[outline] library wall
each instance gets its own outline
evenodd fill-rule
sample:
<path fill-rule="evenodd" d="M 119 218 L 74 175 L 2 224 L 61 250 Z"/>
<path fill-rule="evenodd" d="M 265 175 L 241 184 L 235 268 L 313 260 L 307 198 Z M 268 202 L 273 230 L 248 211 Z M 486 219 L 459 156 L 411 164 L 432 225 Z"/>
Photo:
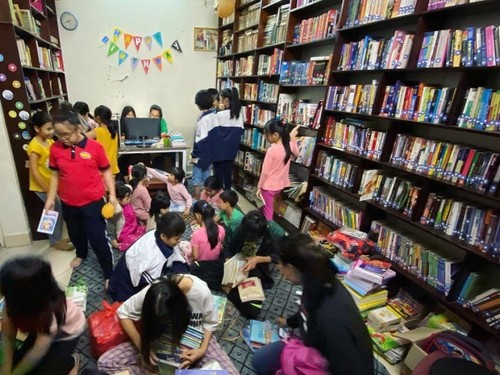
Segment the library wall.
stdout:
<path fill-rule="evenodd" d="M 74 13 L 78 19 L 79 25 L 75 31 L 68 31 L 60 27 L 60 34 L 65 63 L 66 77 L 70 102 L 81 100 L 89 104 L 91 111 L 98 105 L 104 104 L 110 107 L 113 113 L 120 112 L 125 105 L 133 105 L 138 116 L 147 116 L 151 104 L 159 104 L 162 108 L 170 130 L 180 130 L 186 138 L 187 144 L 192 145 L 195 122 L 199 112 L 194 104 L 195 93 L 200 89 L 214 87 L 215 69 L 215 53 L 207 52 L 197 52 L 193 50 L 193 27 L 217 27 L 217 18 L 213 9 L 213 1 L 206 2 L 202 0 L 146 0 L 142 1 L 122 0 L 95 0 L 79 1 L 63 0 L 56 2 L 57 14 L 67 10 Z M 150 52 L 144 43 L 138 54 L 132 41 L 127 50 L 130 56 L 154 57 L 178 39 L 183 52 L 182 54 L 172 49 L 173 65 L 168 64 L 163 58 L 163 72 L 159 71 L 153 63 L 146 75 L 140 63 L 132 73 L 130 58 L 119 66 L 117 53 L 107 58 L 108 46 L 102 46 L 101 40 L 104 35 L 111 36 L 114 27 L 118 27 L 128 33 L 135 35 L 150 35 L 160 30 L 163 38 L 163 49 L 154 43 Z M 123 49 L 123 38 L 118 44 Z"/>

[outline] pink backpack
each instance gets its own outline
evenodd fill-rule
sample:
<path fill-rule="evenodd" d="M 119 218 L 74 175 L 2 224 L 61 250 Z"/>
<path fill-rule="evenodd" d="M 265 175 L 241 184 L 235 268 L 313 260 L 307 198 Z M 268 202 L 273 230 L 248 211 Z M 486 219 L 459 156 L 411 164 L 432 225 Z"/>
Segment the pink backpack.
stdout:
<path fill-rule="evenodd" d="M 328 362 L 319 351 L 312 347 L 307 346 L 299 339 L 294 337 L 288 341 L 282 351 L 280 359 L 281 365 L 281 369 L 277 371 L 275 375 L 328 375 Z"/>

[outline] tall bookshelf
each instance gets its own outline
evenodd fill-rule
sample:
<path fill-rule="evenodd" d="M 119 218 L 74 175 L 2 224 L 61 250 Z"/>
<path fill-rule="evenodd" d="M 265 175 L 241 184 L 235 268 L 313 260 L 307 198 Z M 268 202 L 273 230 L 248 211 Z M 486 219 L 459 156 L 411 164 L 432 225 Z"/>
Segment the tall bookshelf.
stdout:
<path fill-rule="evenodd" d="M 233 30 L 233 47 L 237 47 L 238 18 L 242 10 L 253 4 L 260 4 L 259 25 L 253 25 L 259 36 L 255 48 L 240 53 L 234 48 L 217 58 L 232 65 L 243 55 L 257 57 L 264 52 L 263 39 L 267 17 L 285 4 L 290 4 L 286 42 L 278 46 L 283 52 L 283 61 L 302 60 L 317 53 L 315 48 L 322 47 L 321 54 L 334 53 L 327 82 L 323 87 L 306 87 L 280 84 L 280 77 L 254 75 L 246 77 L 218 74 L 218 86 L 239 86 L 247 82 L 277 82 L 279 94 L 317 91 L 317 95 L 324 103 L 311 166 L 302 175 L 309 182 L 306 197 L 298 205 L 302 211 L 301 224 L 309 217 L 333 230 L 345 225 L 368 232 L 374 221 L 384 220 L 387 225 L 435 248 L 445 249 L 462 259 L 462 266 L 455 278 L 447 295 L 427 282 L 407 265 L 404 259 L 386 255 L 402 279 L 423 291 L 435 301 L 471 324 L 471 336 L 500 338 L 500 333 L 488 325 L 485 320 L 455 301 L 469 272 L 489 268 L 498 273 L 500 254 L 494 245 L 487 251 L 471 239 L 471 232 L 465 237 L 436 228 L 423 220 L 429 198 L 433 194 L 463 202 L 476 208 L 491 209 L 494 215 L 500 214 L 500 192 L 488 190 L 500 164 L 493 159 L 489 172 L 470 169 L 469 179 L 448 177 L 445 165 L 437 174 L 428 170 L 438 166 L 420 162 L 434 159 L 414 159 L 425 151 L 423 144 L 438 144 L 443 154 L 435 154 L 435 162 L 447 158 L 456 176 L 467 161 L 463 160 L 459 169 L 451 158 L 453 147 L 473 149 L 484 159 L 488 156 L 482 152 L 500 153 L 500 128 L 493 122 L 488 126 L 488 106 L 482 114 L 479 100 L 476 114 L 480 119 L 471 120 L 472 108 L 463 115 L 465 101 L 471 97 L 471 88 L 500 89 L 500 61 L 480 61 L 494 51 L 499 57 L 500 51 L 494 44 L 476 50 L 469 42 L 464 44 L 465 60 L 457 64 L 431 60 L 432 53 L 422 55 L 421 49 L 430 43 L 432 34 L 438 42 L 441 30 L 452 29 L 447 45 L 457 40 L 453 30 L 465 30 L 469 27 L 482 28 L 491 25 L 499 26 L 500 1 L 490 0 L 453 5 L 453 1 L 416 0 L 413 5 L 386 11 L 387 4 L 362 0 L 316 1 L 299 6 L 300 0 L 270 2 L 263 0 L 243 4 L 236 2 L 235 22 L 221 26 L 221 43 L 223 30 Z M 396 205 L 371 199 L 361 201 L 360 188 L 364 171 L 375 169 L 387 177 L 407 181 L 419 191 L 410 211 L 406 212 Z M 293 43 L 294 26 L 303 19 L 319 15 L 330 7 L 339 11 L 336 37 L 303 43 Z M 394 38 L 406 48 L 400 57 L 388 56 L 385 66 L 366 58 L 358 64 L 349 65 L 354 43 L 370 42 L 369 36 L 376 41 Z M 342 139 L 336 141 L 329 132 L 333 125 L 346 120 L 359 129 L 358 137 L 377 136 L 365 150 Z M 322 175 L 321 157 L 325 155 L 338 159 L 351 171 L 348 181 L 339 181 Z M 324 212 L 311 202 L 313 194 L 325 194 L 335 201 L 337 216 Z M 238 163 L 235 167 L 235 185 L 242 179 L 247 183 L 243 193 L 259 179 L 257 171 L 245 171 Z M 430 87 L 427 92 L 431 98 L 415 117 L 411 107 L 418 112 L 419 84 Z M 420 145 L 412 159 L 411 150 L 400 140 L 403 136 Z M 407 93 L 391 109 L 391 91 Z M 340 87 L 351 86 L 345 93 L 345 102 L 339 104 Z M 476 37 L 485 39 L 487 29 L 479 29 Z M 277 110 L 273 103 L 258 103 L 272 110 Z M 441 50 L 434 57 L 448 54 L 447 48 Z M 486 180 L 483 186 L 476 181 L 481 175 Z M 364 18 L 354 16 L 364 10 Z M 301 132 L 315 132 L 309 128 Z M 361 106 L 356 95 L 363 100 Z M 476 159 L 477 169 L 481 162 Z"/>
<path fill-rule="evenodd" d="M 29 190 L 29 181 L 28 158 L 25 150 L 31 138 L 29 127 L 31 114 L 40 109 L 52 113 L 59 109 L 60 102 L 67 100 L 67 92 L 55 4 L 55 0 L 32 1 L 28 0 L 0 0 L 0 55 L 0 90 L 2 94 L 1 100 L 11 147 L 18 175 L 20 187 L 24 202 L 28 209 L 27 214 L 33 239 L 43 238 L 36 231 L 40 214 L 43 208 L 41 201 Z"/>

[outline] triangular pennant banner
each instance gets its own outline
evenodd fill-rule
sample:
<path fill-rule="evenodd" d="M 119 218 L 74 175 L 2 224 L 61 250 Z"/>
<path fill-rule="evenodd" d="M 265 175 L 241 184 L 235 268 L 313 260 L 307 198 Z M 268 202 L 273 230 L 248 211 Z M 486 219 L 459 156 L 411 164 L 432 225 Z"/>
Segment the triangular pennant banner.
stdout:
<path fill-rule="evenodd" d="M 133 38 L 134 37 L 130 34 L 125 33 L 124 36 L 124 41 L 125 49 L 128 49 L 129 46 Z"/>
<path fill-rule="evenodd" d="M 152 60 L 148 59 L 141 59 L 141 63 L 144 70 L 147 75 L 149 70 L 150 65 L 150 61 Z"/>
<path fill-rule="evenodd" d="M 109 37 L 107 36 L 103 36 L 101 40 L 102 43 L 105 44 L 109 43 Z"/>
<path fill-rule="evenodd" d="M 171 64 L 173 64 L 173 59 L 171 55 L 170 50 L 167 49 L 167 50 L 163 52 L 162 56 Z"/>
<path fill-rule="evenodd" d="M 119 50 L 119 47 L 113 42 L 111 42 L 109 47 L 107 56 L 109 57 L 115 53 Z"/>
<path fill-rule="evenodd" d="M 135 70 L 138 64 L 139 60 L 139 59 L 135 57 L 131 57 L 131 61 L 132 71 L 136 71 Z"/>
<path fill-rule="evenodd" d="M 120 36 L 122 32 L 120 29 L 116 28 L 113 29 L 113 35 L 112 40 L 115 44 L 116 42 Z"/>
<path fill-rule="evenodd" d="M 118 60 L 120 66 L 126 59 L 127 59 L 129 55 L 124 50 L 120 50 L 118 56 Z"/>
<path fill-rule="evenodd" d="M 136 46 L 137 51 L 139 51 L 141 44 L 143 40 L 144 39 L 140 36 L 135 36 L 133 37 L 135 48 Z"/>
<path fill-rule="evenodd" d="M 172 44 L 171 47 L 175 50 L 181 53 L 182 53 L 182 50 L 178 41 L 179 40 L 175 40 Z"/>
<path fill-rule="evenodd" d="M 162 71 L 162 59 L 161 55 L 154 57 L 153 60 L 155 64 L 160 71 Z"/>
<path fill-rule="evenodd" d="M 149 50 L 151 50 L 152 42 L 152 38 L 151 36 L 147 36 L 143 38 Z"/>
<path fill-rule="evenodd" d="M 162 36 L 161 32 L 157 32 L 153 34 L 153 37 L 155 40 L 160 46 L 161 47 L 163 47 Z"/>

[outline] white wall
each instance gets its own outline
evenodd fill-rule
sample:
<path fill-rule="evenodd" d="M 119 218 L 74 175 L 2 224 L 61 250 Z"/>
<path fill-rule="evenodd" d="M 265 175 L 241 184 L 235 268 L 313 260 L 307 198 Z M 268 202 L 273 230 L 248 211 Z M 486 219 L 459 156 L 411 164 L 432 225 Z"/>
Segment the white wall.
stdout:
<path fill-rule="evenodd" d="M 4 246 L 11 247 L 28 245 L 31 241 L 29 224 L 27 218 L 24 203 L 22 198 L 17 175 L 6 128 L 2 106 L 0 106 L 0 174 L 1 178 L 0 209 L 0 246 Z"/>
<path fill-rule="evenodd" d="M 151 104 L 161 105 L 170 130 L 180 130 L 191 147 L 193 138 L 195 122 L 198 112 L 194 102 L 194 95 L 199 89 L 214 87 L 216 66 L 215 53 L 193 51 L 193 27 L 217 27 L 217 18 L 213 10 L 213 1 L 199 0 L 62 0 L 55 2 L 59 16 L 65 10 L 73 12 L 79 20 L 79 27 L 74 31 L 67 31 L 59 25 L 70 102 L 85 101 L 89 104 L 91 111 L 98 105 L 103 104 L 109 106 L 113 112 L 121 112 L 124 105 L 132 105 L 139 116 L 147 116 Z M 150 35 L 158 31 L 162 31 L 163 49 L 154 41 L 150 52 L 144 44 L 138 53 L 132 42 L 126 51 L 132 56 L 145 58 L 154 57 L 172 44 L 177 38 L 183 50 L 182 54 L 172 49 L 173 66 L 163 59 L 163 71 L 160 72 L 153 63 L 147 76 L 140 63 L 132 73 L 130 57 L 119 67 L 117 53 L 107 58 L 108 46 L 102 46 L 101 40 L 104 35 L 111 36 L 114 27 L 118 27 L 133 35 Z M 116 43 L 124 50 L 123 37 Z"/>

